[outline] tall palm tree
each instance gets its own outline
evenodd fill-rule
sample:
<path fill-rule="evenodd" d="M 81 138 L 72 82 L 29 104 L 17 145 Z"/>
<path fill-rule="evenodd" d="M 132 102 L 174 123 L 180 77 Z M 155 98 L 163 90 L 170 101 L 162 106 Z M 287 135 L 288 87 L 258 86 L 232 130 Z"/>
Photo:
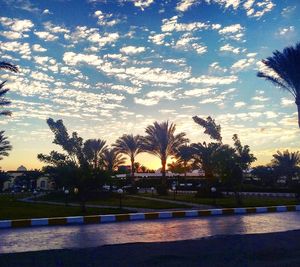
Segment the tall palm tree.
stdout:
<path fill-rule="evenodd" d="M 280 175 L 286 175 L 290 182 L 291 180 L 299 168 L 300 164 L 300 153 L 299 151 L 295 152 L 290 152 L 286 150 L 282 152 L 278 151 L 276 152 L 278 153 L 273 155 L 272 164 L 276 172 Z"/>
<path fill-rule="evenodd" d="M 131 164 L 131 175 L 132 179 L 134 177 L 135 167 L 135 157 L 142 152 L 143 152 L 142 145 L 142 140 L 141 136 L 138 135 L 134 136 L 131 134 L 130 135 L 124 134 L 123 136 L 119 138 L 113 146 L 119 154 L 120 153 L 124 154 L 128 156 L 129 156 Z"/>
<path fill-rule="evenodd" d="M 186 176 L 187 170 L 189 169 L 191 161 L 192 161 L 193 157 L 193 149 L 188 145 L 184 145 L 180 147 L 179 147 L 177 151 L 176 152 L 177 163 L 179 163 L 183 165 L 184 172 L 185 178 Z"/>
<path fill-rule="evenodd" d="M 184 132 L 175 135 L 176 125 L 172 123 L 171 124 L 167 121 L 160 123 L 156 122 L 155 121 L 153 125 L 149 125 L 146 129 L 146 135 L 143 139 L 143 149 L 149 153 L 154 155 L 160 158 L 162 167 L 161 169 L 162 177 L 162 185 L 166 185 L 167 180 L 166 179 L 166 165 L 168 157 L 175 156 L 177 150 L 181 146 L 189 142 L 190 141 L 186 138 L 186 134 Z"/>
<path fill-rule="evenodd" d="M 83 146 L 83 152 L 85 156 L 87 161 L 92 165 L 94 169 L 97 169 L 98 168 L 104 152 L 107 148 L 106 143 L 106 141 L 99 139 L 89 139 L 87 140 L 86 140 Z"/>
<path fill-rule="evenodd" d="M 126 159 L 119 153 L 114 149 L 108 149 L 104 151 L 103 156 L 103 165 L 104 169 L 112 173 L 112 172 L 116 170 L 119 165 L 124 164 Z"/>
<path fill-rule="evenodd" d="M 298 109 L 298 124 L 300 129 L 300 42 L 294 47 L 287 47 L 281 52 L 277 50 L 273 52 L 273 56 L 266 59 L 262 61 L 269 70 L 257 72 L 257 76 L 264 78 L 270 81 L 284 90 L 288 91 L 295 99 L 295 103 Z M 269 72 L 274 72 L 273 74 Z"/>
<path fill-rule="evenodd" d="M 8 153 L 12 148 L 12 147 L 7 139 L 8 138 L 4 136 L 4 131 L 0 131 L 0 160 L 4 159 L 2 158 L 9 155 L 9 153 Z"/>
<path fill-rule="evenodd" d="M 4 97 L 5 95 L 9 90 L 7 87 L 5 90 L 4 86 L 6 82 L 5 80 L 4 82 L 0 83 L 0 107 L 10 105 L 11 102 Z M 18 72 L 18 68 L 16 66 L 6 62 L 0 62 L 0 69 L 10 70 L 10 71 L 14 72 Z M 5 110 L 0 112 L 0 117 L 1 115 L 10 116 L 11 114 L 11 112 L 7 110 Z"/>

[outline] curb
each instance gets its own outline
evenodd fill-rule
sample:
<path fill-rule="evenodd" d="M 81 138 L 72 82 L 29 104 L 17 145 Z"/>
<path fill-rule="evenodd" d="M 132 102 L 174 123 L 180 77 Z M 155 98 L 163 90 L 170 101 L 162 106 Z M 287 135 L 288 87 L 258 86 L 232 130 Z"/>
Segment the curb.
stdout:
<path fill-rule="evenodd" d="M 254 207 L 240 208 L 229 208 L 219 209 L 197 210 L 175 211 L 154 212 L 142 213 L 117 214 L 115 215 L 95 215 L 85 216 L 63 217 L 29 219 L 11 220 L 0 220 L 0 229 L 43 226 L 56 226 L 75 225 L 94 224 L 105 223 L 120 222 L 144 220 L 164 219 L 179 218 L 208 217 L 206 216 L 227 215 L 248 214 L 261 213 L 282 212 L 295 211 L 300 211 L 300 205 L 289 205 L 285 206 Z"/>

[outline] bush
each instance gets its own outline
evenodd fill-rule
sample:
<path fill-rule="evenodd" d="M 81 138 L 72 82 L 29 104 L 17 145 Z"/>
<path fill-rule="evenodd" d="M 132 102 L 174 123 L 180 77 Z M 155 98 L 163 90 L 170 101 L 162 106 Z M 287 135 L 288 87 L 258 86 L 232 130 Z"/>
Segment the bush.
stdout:
<path fill-rule="evenodd" d="M 158 185 L 156 188 L 157 194 L 160 195 L 168 195 L 168 187 L 165 185 Z"/>
<path fill-rule="evenodd" d="M 211 191 L 211 187 L 207 187 L 208 186 L 204 187 L 201 187 L 198 189 L 196 194 L 195 197 L 200 198 L 222 198 L 223 196 L 223 195 L 220 189 L 217 189 L 217 191 L 213 193 Z"/>
<path fill-rule="evenodd" d="M 128 186 L 126 187 L 125 185 L 124 189 L 126 193 L 131 194 L 137 194 L 138 192 L 138 190 L 136 186 Z"/>

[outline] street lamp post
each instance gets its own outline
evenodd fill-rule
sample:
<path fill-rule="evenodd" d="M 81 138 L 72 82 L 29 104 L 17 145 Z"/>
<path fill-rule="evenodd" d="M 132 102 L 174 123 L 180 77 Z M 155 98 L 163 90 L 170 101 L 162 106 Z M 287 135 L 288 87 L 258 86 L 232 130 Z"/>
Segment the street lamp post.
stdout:
<path fill-rule="evenodd" d="M 33 191 L 34 199 L 36 202 L 37 193 L 39 193 L 35 190 Z"/>
<path fill-rule="evenodd" d="M 65 199 L 65 206 L 69 205 L 68 204 L 68 197 L 69 191 L 67 188 L 65 191 L 64 189 Z"/>
<path fill-rule="evenodd" d="M 213 196 L 214 201 L 214 205 L 216 205 L 216 188 L 215 187 L 211 187 L 211 192 Z"/>
<path fill-rule="evenodd" d="M 122 203 L 123 189 L 121 189 L 121 188 L 117 190 L 117 192 L 119 195 L 119 208 L 122 209 Z"/>
<path fill-rule="evenodd" d="M 151 194 L 153 198 L 154 195 L 154 187 L 151 187 Z"/>
<path fill-rule="evenodd" d="M 176 186 L 174 185 L 172 186 L 173 194 L 173 198 L 175 201 L 176 191 Z"/>

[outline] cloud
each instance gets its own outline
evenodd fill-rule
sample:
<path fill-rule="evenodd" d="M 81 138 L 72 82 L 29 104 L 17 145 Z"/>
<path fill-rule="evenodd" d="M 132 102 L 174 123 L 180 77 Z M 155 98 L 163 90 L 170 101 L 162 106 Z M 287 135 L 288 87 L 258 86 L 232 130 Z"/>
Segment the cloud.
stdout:
<path fill-rule="evenodd" d="M 181 1 L 177 3 L 176 8 L 177 11 L 185 12 L 186 11 L 194 5 L 200 2 L 197 0 L 181 0 Z"/>
<path fill-rule="evenodd" d="M 208 95 L 216 88 L 197 88 L 190 90 L 186 90 L 184 93 L 184 95 L 189 96 L 193 96 L 197 97 L 207 95 Z"/>
<path fill-rule="evenodd" d="M 178 31 L 176 32 L 185 31 L 193 31 L 197 30 L 208 29 L 209 28 L 209 24 L 202 22 L 183 23 L 178 23 L 178 16 L 174 16 L 169 19 L 163 19 L 161 28 L 162 32 L 167 32 Z"/>
<path fill-rule="evenodd" d="M 55 25 L 49 21 L 47 22 L 45 22 L 44 25 L 45 30 L 55 34 L 60 33 L 69 33 L 70 31 L 64 27 L 56 25 Z"/>
<path fill-rule="evenodd" d="M 58 37 L 48 32 L 42 31 L 38 31 L 40 32 L 35 32 L 33 33 L 39 37 L 39 38 L 44 40 L 45 41 L 54 41 L 58 39 Z"/>
<path fill-rule="evenodd" d="M 31 22 L 32 21 L 27 19 L 23 20 L 14 18 L 13 19 L 6 17 L 0 17 L 0 24 L 5 28 L 9 30 L 7 31 L 3 31 L 2 30 L 1 35 L 4 36 L 9 39 L 18 39 L 28 37 L 28 35 L 23 33 L 31 31 L 31 28 L 35 27 L 33 26 L 35 25 Z"/>
<path fill-rule="evenodd" d="M 263 96 L 256 96 L 251 98 L 253 99 L 251 100 L 262 102 L 268 101 L 270 99 Z"/>
<path fill-rule="evenodd" d="M 187 33 L 180 37 L 180 38 L 173 47 L 179 49 L 181 49 L 185 51 L 193 50 L 197 52 L 199 55 L 203 54 L 207 52 L 207 46 L 206 46 L 203 44 L 196 42 L 199 38 L 195 37 L 191 37 L 193 36 L 189 33 Z"/>
<path fill-rule="evenodd" d="M 29 43 L 22 43 L 15 41 L 11 42 L 0 42 L 0 50 L 5 51 L 12 52 L 20 54 L 21 58 L 30 60 L 31 58 L 31 51 Z"/>
<path fill-rule="evenodd" d="M 44 9 L 42 13 L 42 14 L 46 15 L 49 14 L 49 15 L 54 13 L 50 12 L 50 10 L 48 9 Z"/>
<path fill-rule="evenodd" d="M 282 98 L 281 101 L 281 105 L 285 107 L 294 106 L 295 105 L 295 101 L 287 98 Z"/>
<path fill-rule="evenodd" d="M 147 98 L 149 99 L 140 98 L 136 98 L 135 96 L 134 101 L 137 104 L 148 106 L 152 106 L 158 104 L 159 100 L 160 99 L 155 99 Z"/>
<path fill-rule="evenodd" d="M 174 95 L 175 91 L 165 91 L 159 90 L 157 91 L 152 91 L 147 93 L 145 97 L 141 98 L 139 98 L 135 97 L 134 100 L 135 103 L 147 106 L 150 106 L 158 104 L 160 100 L 164 99 L 173 100 L 174 100 Z"/>
<path fill-rule="evenodd" d="M 122 47 L 120 50 L 120 52 L 125 54 L 128 55 L 138 54 L 143 52 L 145 51 L 145 47 L 128 46 L 127 46 L 126 47 Z"/>
<path fill-rule="evenodd" d="M 201 76 L 196 78 L 194 77 L 189 79 L 188 82 L 193 84 L 194 83 L 204 84 L 212 86 L 215 85 L 226 85 L 231 84 L 237 81 L 238 81 L 238 77 L 234 75 L 228 76 L 213 76 L 201 75 Z"/>
<path fill-rule="evenodd" d="M 32 47 L 33 51 L 38 52 L 43 52 L 47 51 L 47 49 L 43 47 L 39 44 L 36 44 L 32 45 Z"/>
<path fill-rule="evenodd" d="M 232 70 L 236 72 L 241 71 L 246 69 L 250 66 L 255 62 L 255 59 L 251 57 L 250 58 L 242 59 L 241 59 L 234 63 L 231 67 Z"/>
<path fill-rule="evenodd" d="M 75 66 L 80 63 L 88 63 L 86 64 L 97 66 L 103 63 L 103 60 L 101 59 L 96 55 L 90 54 L 86 54 L 70 52 L 65 52 L 63 56 L 63 61 L 67 64 L 73 66 Z"/>
<path fill-rule="evenodd" d="M 113 33 L 108 33 L 106 32 L 101 35 L 98 29 L 96 28 L 89 28 L 85 26 L 77 26 L 74 32 L 64 34 L 64 38 L 73 42 L 73 44 L 76 44 L 80 42 L 84 42 L 88 41 L 100 47 L 103 47 L 108 44 L 116 42 L 119 38 L 120 37 L 118 33 L 117 32 Z"/>
<path fill-rule="evenodd" d="M 141 10 L 143 10 L 148 7 L 153 3 L 154 3 L 154 0 L 127 0 L 133 2 L 134 6 L 141 8 Z"/>
<path fill-rule="evenodd" d="M 287 27 L 280 27 L 276 33 L 276 36 L 280 38 L 288 38 L 286 39 L 292 38 L 296 36 L 295 27 L 293 26 L 289 26 Z"/>
<path fill-rule="evenodd" d="M 232 39 L 237 41 L 241 41 L 242 37 L 244 36 L 244 32 L 245 28 L 239 24 L 233 24 L 222 28 L 218 31 L 220 35 L 222 35 L 226 38 Z"/>
<path fill-rule="evenodd" d="M 120 21 L 119 19 L 112 19 L 113 15 L 112 13 L 107 13 L 107 14 L 102 12 L 101 10 L 98 10 L 94 12 L 94 16 L 98 19 L 97 24 L 101 26 L 108 26 L 110 27 L 115 25 L 121 22 Z"/>
<path fill-rule="evenodd" d="M 246 106 L 246 103 L 241 101 L 237 102 L 235 102 L 234 107 L 236 108 L 240 108 Z"/>
<path fill-rule="evenodd" d="M 283 17 L 287 18 L 292 14 L 293 14 L 297 7 L 295 6 L 286 6 L 288 7 L 283 8 L 281 14 Z"/>
<path fill-rule="evenodd" d="M 275 4 L 270 0 L 262 0 L 258 2 L 255 1 L 257 0 L 247 0 L 243 5 L 244 9 L 246 10 L 247 16 L 257 18 L 259 19 L 260 18 L 264 15 L 272 10 L 275 6 Z"/>
<path fill-rule="evenodd" d="M 219 50 L 219 51 L 224 52 L 231 52 L 235 54 L 239 54 L 241 52 L 241 48 L 237 47 L 237 48 L 230 45 L 230 44 L 226 44 L 222 46 L 221 46 Z"/>

